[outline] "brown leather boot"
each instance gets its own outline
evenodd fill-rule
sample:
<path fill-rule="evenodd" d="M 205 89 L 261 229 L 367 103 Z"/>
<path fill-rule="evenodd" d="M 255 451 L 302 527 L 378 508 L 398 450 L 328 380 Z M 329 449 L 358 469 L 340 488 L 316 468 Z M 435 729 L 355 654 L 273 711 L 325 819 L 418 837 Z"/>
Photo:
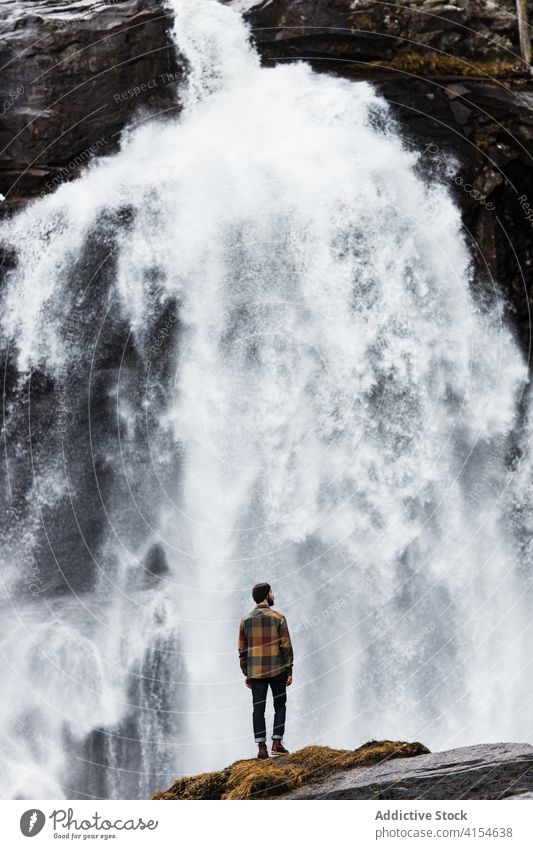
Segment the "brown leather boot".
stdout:
<path fill-rule="evenodd" d="M 282 755 L 289 754 L 289 752 L 283 745 L 282 740 L 274 740 L 272 743 L 272 748 L 271 752 L 273 757 L 276 757 Z"/>
<path fill-rule="evenodd" d="M 269 759 L 269 756 L 266 744 L 265 742 L 261 742 L 259 743 L 258 744 L 258 751 L 257 758 L 260 759 Z"/>

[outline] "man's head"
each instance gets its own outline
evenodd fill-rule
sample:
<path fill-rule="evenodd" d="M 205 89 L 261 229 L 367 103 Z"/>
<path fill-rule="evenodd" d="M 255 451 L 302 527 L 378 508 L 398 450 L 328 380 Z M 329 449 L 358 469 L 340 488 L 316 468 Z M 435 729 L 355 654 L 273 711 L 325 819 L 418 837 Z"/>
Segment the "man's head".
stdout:
<path fill-rule="evenodd" d="M 258 605 L 262 602 L 267 601 L 269 606 L 273 606 L 274 602 L 274 598 L 271 587 L 268 583 L 264 582 L 255 585 L 252 589 L 252 595 L 254 600 Z"/>

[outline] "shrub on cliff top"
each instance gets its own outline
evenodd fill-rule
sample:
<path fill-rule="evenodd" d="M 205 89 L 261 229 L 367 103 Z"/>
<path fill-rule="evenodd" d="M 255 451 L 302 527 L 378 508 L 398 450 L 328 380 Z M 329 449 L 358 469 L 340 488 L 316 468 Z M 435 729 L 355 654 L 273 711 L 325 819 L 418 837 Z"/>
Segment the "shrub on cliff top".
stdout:
<path fill-rule="evenodd" d="M 394 758 L 412 757 L 430 752 L 425 746 L 418 742 L 412 743 L 392 741 L 370 741 L 355 750 L 345 750 L 319 746 L 310 746 L 280 758 L 263 761 L 255 759 L 238 761 L 221 771 L 179 778 L 168 790 L 154 793 L 151 798 L 161 800 L 200 799 L 250 799 L 271 798 L 294 790 L 339 770 L 368 766 Z"/>

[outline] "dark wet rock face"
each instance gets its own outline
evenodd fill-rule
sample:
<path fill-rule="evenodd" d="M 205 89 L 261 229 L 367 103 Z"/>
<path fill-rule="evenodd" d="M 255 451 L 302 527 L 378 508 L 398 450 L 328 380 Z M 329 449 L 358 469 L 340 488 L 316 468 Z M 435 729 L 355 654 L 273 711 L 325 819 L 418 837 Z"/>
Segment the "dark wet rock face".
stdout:
<path fill-rule="evenodd" d="M 132 0 L 111 4 L 99 0 L 75 2 L 3 0 L 0 6 L 0 105 L 0 190 L 11 207 L 50 190 L 77 174 L 94 156 L 105 155 L 117 149 L 122 128 L 136 120 L 176 108 L 176 83 L 181 73 L 167 32 L 172 22 L 167 9 L 160 0 Z"/>
<path fill-rule="evenodd" d="M 383 65 L 416 54 L 436 60 L 435 51 L 441 54 L 441 61 L 472 58 L 477 62 L 497 59 L 514 64 L 518 41 L 514 3 L 485 0 L 405 0 L 396 3 L 371 0 L 315 0 L 311 2 L 299 0 L 266 0 L 255 5 L 245 14 L 254 28 L 257 40 L 263 52 L 273 58 L 302 57 L 341 58 L 365 63 L 376 61 Z"/>
<path fill-rule="evenodd" d="M 526 744 L 501 743 L 471 746 L 438 753 L 425 754 L 414 758 L 396 760 L 360 769 L 354 769 L 335 773 L 318 783 L 311 784 L 298 791 L 285 795 L 286 799 L 412 799 L 420 800 L 471 799 L 516 799 L 533 797 L 533 747 Z"/>

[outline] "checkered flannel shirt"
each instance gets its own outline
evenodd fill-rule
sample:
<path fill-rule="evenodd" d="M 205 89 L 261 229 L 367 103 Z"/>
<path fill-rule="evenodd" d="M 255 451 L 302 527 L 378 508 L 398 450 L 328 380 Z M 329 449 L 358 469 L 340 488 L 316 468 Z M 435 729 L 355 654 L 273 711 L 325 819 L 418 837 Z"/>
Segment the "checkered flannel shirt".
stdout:
<path fill-rule="evenodd" d="M 269 607 L 267 603 L 260 603 L 240 621 L 238 646 L 241 670 L 248 678 L 270 678 L 286 670 L 288 675 L 292 674 L 293 652 L 287 623 L 283 615 Z"/>

